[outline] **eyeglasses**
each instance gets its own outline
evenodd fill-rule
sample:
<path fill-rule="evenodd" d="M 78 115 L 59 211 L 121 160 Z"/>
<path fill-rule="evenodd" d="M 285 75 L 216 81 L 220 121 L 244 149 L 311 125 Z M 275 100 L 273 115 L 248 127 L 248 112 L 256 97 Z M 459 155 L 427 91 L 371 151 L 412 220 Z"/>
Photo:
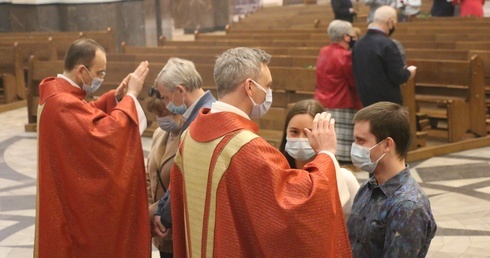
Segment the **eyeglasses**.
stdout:
<path fill-rule="evenodd" d="M 104 71 L 96 71 L 97 78 L 98 77 L 102 79 L 104 79 L 105 75 L 106 77 L 106 72 Z M 83 65 L 92 77 L 94 77 L 90 71 L 89 68 L 89 66 L 85 65 Z"/>
<path fill-rule="evenodd" d="M 150 96 L 150 97 L 154 95 L 157 99 L 163 99 L 160 94 L 158 90 L 152 87 L 151 86 L 148 90 L 148 96 Z"/>

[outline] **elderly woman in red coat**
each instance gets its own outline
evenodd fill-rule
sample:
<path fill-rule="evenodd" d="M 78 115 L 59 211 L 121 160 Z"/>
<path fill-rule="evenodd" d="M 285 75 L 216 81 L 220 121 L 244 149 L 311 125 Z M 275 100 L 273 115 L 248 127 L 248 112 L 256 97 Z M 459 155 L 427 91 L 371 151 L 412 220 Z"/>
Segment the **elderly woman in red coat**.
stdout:
<path fill-rule="evenodd" d="M 331 43 L 320 50 L 316 65 L 316 87 L 313 98 L 320 102 L 323 106 L 335 119 L 337 126 L 335 127 L 338 143 L 337 158 L 340 162 L 351 163 L 350 152 L 353 140 L 353 124 L 352 120 L 355 113 L 362 108 L 362 104 L 358 96 L 353 74 L 351 49 L 355 41 L 356 36 L 351 24 L 347 21 L 333 20 L 329 25 L 327 30 Z"/>
<path fill-rule="evenodd" d="M 453 4 L 455 5 L 460 4 L 460 16 L 463 17 L 471 16 L 478 17 L 483 17 L 483 6 L 485 2 L 485 0 L 453 0 Z"/>

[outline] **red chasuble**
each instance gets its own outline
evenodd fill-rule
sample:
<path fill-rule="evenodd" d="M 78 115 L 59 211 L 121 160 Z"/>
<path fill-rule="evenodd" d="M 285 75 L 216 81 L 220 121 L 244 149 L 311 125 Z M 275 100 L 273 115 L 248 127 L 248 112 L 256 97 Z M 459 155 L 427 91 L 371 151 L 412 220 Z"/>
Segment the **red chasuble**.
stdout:
<path fill-rule="evenodd" d="M 302 170 L 290 168 L 286 159 L 278 150 L 256 135 L 258 129 L 256 123 L 230 112 L 210 113 L 208 109 L 203 109 L 197 118 L 183 135 L 179 151 L 176 156 L 174 166 L 171 172 L 171 208 L 173 224 L 174 257 L 345 257 L 351 257 L 351 250 L 339 197 L 333 160 L 326 154 L 320 154 Z"/>
<path fill-rule="evenodd" d="M 150 231 L 149 227 L 144 162 L 136 108 L 133 99 L 127 95 L 116 107 L 114 91 L 104 94 L 95 102 L 88 103 L 84 100 L 85 92 L 61 78 L 47 78 L 41 82 L 39 89 L 40 95 L 38 114 L 38 140 L 39 146 L 36 229 L 36 235 L 34 257 L 150 257 Z"/>

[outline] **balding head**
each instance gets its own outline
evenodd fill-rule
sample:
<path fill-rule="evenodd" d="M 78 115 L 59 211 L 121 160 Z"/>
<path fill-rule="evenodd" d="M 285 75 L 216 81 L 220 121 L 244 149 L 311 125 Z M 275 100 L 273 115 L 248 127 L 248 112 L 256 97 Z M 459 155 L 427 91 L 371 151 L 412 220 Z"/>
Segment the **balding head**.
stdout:
<path fill-rule="evenodd" d="M 397 15 L 396 11 L 393 7 L 389 6 L 381 6 L 375 11 L 374 16 L 373 22 L 376 23 L 385 23 L 391 20 L 396 21 L 397 19 Z"/>

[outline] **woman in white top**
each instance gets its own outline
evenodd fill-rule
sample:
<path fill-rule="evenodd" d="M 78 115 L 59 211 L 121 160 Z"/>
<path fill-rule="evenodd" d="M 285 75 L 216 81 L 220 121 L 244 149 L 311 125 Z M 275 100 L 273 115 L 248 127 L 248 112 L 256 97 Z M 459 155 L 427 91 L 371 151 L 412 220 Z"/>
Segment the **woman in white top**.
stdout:
<path fill-rule="evenodd" d="M 313 124 L 313 120 L 316 114 L 324 111 L 323 107 L 318 101 L 311 99 L 300 101 L 294 104 L 287 114 L 281 143 L 279 149 L 285 156 L 289 163 L 291 168 L 302 168 L 305 164 L 314 159 L 316 154 L 310 145 L 307 137 L 304 131 L 305 127 L 311 129 Z M 337 169 L 337 184 L 341 203 L 346 221 L 350 214 L 353 200 L 359 188 L 359 184 L 352 172 L 344 168 L 340 168 L 335 161 Z"/>

